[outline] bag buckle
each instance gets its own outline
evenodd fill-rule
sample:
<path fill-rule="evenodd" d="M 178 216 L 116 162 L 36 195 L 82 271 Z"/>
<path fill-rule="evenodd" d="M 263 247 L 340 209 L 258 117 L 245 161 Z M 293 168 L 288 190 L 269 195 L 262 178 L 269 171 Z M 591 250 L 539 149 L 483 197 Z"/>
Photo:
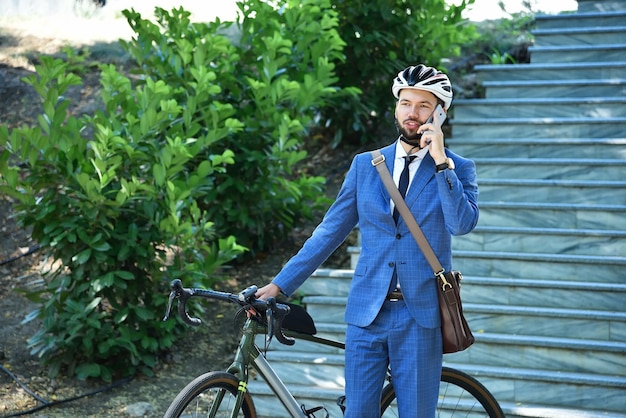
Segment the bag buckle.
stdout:
<path fill-rule="evenodd" d="M 445 269 L 441 268 L 443 269 L 439 272 L 434 274 L 440 279 L 442 283 L 441 284 L 442 291 L 445 291 L 447 287 L 448 288 L 450 289 L 453 287 L 452 286 L 447 280 L 444 273 L 445 273 Z"/>
<path fill-rule="evenodd" d="M 385 156 L 381 154 L 377 157 L 373 159 L 372 160 L 371 162 L 374 167 L 385 161 Z"/>

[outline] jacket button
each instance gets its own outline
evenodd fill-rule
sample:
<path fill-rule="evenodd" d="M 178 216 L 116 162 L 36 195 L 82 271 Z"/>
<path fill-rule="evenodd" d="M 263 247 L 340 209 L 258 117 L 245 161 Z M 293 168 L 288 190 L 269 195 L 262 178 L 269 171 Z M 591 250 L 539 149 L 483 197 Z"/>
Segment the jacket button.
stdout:
<path fill-rule="evenodd" d="M 395 265 L 395 263 L 393 262 L 389 262 L 389 267 L 394 267 Z"/>
<path fill-rule="evenodd" d="M 399 234 L 396 234 L 395 238 L 399 240 L 400 238 L 401 240 L 402 235 L 398 233 Z"/>

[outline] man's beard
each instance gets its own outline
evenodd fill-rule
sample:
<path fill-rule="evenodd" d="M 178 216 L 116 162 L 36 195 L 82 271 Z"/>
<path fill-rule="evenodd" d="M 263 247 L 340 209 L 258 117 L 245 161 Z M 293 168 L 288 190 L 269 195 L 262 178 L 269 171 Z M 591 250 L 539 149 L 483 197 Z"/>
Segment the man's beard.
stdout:
<path fill-rule="evenodd" d="M 407 131 L 404 127 L 403 128 L 396 117 L 395 119 L 395 125 L 402 141 L 412 146 L 416 147 L 420 147 L 420 140 L 422 136 L 417 130 L 412 134 Z M 421 127 L 422 123 L 417 120 Z"/>

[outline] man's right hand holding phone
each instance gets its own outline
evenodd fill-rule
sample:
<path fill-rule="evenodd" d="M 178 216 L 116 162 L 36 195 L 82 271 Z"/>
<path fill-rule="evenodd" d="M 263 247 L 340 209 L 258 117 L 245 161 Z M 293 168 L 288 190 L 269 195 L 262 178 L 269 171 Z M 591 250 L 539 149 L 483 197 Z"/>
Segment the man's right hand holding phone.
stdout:
<path fill-rule="evenodd" d="M 420 126 L 420 130 L 422 134 L 420 141 L 420 147 L 423 148 L 429 145 L 429 152 L 436 165 L 444 163 L 447 159 L 444 147 L 444 136 L 441 127 L 446 118 L 446 113 L 439 104 L 425 125 Z"/>

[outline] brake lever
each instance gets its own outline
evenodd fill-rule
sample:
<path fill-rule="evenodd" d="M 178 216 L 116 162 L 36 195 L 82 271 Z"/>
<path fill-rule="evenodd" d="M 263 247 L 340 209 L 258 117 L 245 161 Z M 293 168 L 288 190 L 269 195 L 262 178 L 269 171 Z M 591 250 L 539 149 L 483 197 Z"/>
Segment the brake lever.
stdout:
<path fill-rule="evenodd" d="M 295 345 L 295 339 L 285 336 L 282 331 L 282 322 L 285 316 L 289 314 L 290 310 L 288 305 L 281 304 L 281 310 L 280 314 L 277 314 L 278 308 L 276 300 L 272 298 L 267 299 L 268 307 L 266 314 L 268 321 L 268 335 L 266 341 L 268 345 L 274 335 L 280 343 L 287 345 Z"/>
<path fill-rule="evenodd" d="M 266 318 L 268 330 L 265 343 L 268 345 L 271 343 L 274 333 L 275 322 L 274 317 L 274 311 L 276 304 L 275 298 L 271 297 L 266 300 L 267 305 L 266 314 Z"/>
<path fill-rule="evenodd" d="M 201 320 L 197 318 L 191 317 L 186 310 L 186 303 L 189 298 L 194 294 L 192 290 L 183 288 L 182 283 L 180 279 L 173 279 L 171 284 L 172 291 L 170 293 L 168 305 L 168 311 L 166 316 L 164 320 L 168 318 L 170 309 L 174 298 L 179 298 L 178 307 L 178 311 L 180 316 L 184 322 L 190 325 L 194 326 L 198 326 L 201 324 Z"/>
<path fill-rule="evenodd" d="M 176 292 L 172 290 L 169 295 L 165 316 L 164 315 L 163 321 L 167 321 L 168 320 L 171 313 L 171 309 L 173 304 L 173 301 L 176 297 Z"/>

